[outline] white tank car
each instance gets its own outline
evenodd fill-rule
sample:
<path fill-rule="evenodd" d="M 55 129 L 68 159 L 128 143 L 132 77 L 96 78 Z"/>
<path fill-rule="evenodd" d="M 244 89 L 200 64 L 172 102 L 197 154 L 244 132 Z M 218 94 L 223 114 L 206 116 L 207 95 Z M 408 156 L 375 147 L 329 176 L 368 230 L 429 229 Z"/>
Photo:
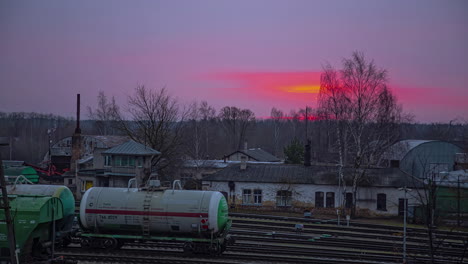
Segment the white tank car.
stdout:
<path fill-rule="evenodd" d="M 207 236 L 213 232 L 216 233 L 224 230 L 228 221 L 228 206 L 225 198 L 220 192 L 208 191 L 174 190 L 143 190 L 135 188 L 125 188 L 93 187 L 86 191 L 82 199 L 80 207 L 80 221 L 84 230 L 95 233 L 111 234 L 112 233 L 138 235 L 155 235 L 160 234 L 189 233 L 193 236 Z"/>

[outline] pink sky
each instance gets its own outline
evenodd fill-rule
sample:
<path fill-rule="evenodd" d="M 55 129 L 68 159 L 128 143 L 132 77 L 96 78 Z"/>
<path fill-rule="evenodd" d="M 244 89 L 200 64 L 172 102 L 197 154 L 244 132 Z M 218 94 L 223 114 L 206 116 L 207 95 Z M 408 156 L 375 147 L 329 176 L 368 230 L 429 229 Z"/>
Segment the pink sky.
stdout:
<path fill-rule="evenodd" d="M 370 0 L 350 1 L 218 1 L 212 0 L 190 1 L 85 1 L 69 2 L 49 0 L 41 1 L 0 1 L 0 84 L 2 91 L 0 98 L 0 111 L 30 111 L 73 116 L 75 93 L 81 93 L 83 106 L 94 106 L 99 89 L 116 98 L 118 103 L 124 105 L 127 97 L 139 83 L 156 89 L 164 86 L 183 103 L 204 99 L 218 109 L 226 105 L 252 109 L 260 117 L 269 115 L 272 106 L 286 111 L 315 105 L 316 95 L 313 91 L 318 84 L 322 65 L 328 62 L 339 68 L 342 57 L 349 57 L 354 50 L 362 51 L 379 66 L 389 71 L 390 83 L 405 110 L 415 114 L 417 121 L 426 122 L 446 121 L 468 117 L 468 2 L 460 0 L 447 1 L 374 1 Z"/>

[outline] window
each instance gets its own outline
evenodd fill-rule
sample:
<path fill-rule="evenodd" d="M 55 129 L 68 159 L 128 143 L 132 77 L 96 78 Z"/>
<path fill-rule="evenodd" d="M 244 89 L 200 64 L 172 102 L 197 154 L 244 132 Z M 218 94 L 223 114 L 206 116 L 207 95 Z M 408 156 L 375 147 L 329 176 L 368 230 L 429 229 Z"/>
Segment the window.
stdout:
<path fill-rule="evenodd" d="M 128 163 L 130 167 L 135 167 L 135 157 L 131 156 L 129 158 L 129 162 Z"/>
<path fill-rule="evenodd" d="M 105 156 L 104 166 L 111 166 L 111 156 Z"/>
<path fill-rule="evenodd" d="M 138 157 L 135 159 L 137 159 L 136 163 L 138 167 L 142 167 L 143 165 L 143 157 Z"/>
<path fill-rule="evenodd" d="M 285 190 L 281 190 L 277 192 L 276 203 L 277 206 L 291 206 L 292 194 L 292 192 L 290 191 Z"/>
<path fill-rule="evenodd" d="M 377 210 L 386 211 L 386 194 L 382 193 L 378 193 L 380 194 L 377 194 Z"/>
<path fill-rule="evenodd" d="M 346 193 L 345 202 L 345 208 L 349 209 L 352 208 L 353 202 L 353 193 Z"/>
<path fill-rule="evenodd" d="M 73 179 L 68 179 L 68 185 L 72 185 L 73 183 Z"/>
<path fill-rule="evenodd" d="M 121 166 L 127 167 L 129 163 L 129 157 L 127 156 L 122 156 L 121 159 Z"/>
<path fill-rule="evenodd" d="M 114 157 L 114 161 L 113 165 L 116 166 L 121 166 L 122 162 L 122 157 L 120 156 L 116 156 Z"/>
<path fill-rule="evenodd" d="M 335 206 L 335 193 L 333 192 L 327 192 L 326 195 L 326 207 L 329 208 L 334 208 Z"/>
<path fill-rule="evenodd" d="M 400 161 L 398 160 L 390 160 L 390 167 L 395 168 L 399 168 L 400 164 L 399 165 Z"/>
<path fill-rule="evenodd" d="M 113 165 L 117 167 L 134 167 L 135 165 L 135 157 L 131 156 L 115 156 L 114 159 L 114 163 Z"/>
<path fill-rule="evenodd" d="M 250 204 L 251 202 L 252 195 L 252 191 L 249 189 L 244 189 L 243 192 L 243 201 L 242 199 L 243 204 Z"/>
<path fill-rule="evenodd" d="M 316 192 L 315 195 L 315 207 L 318 208 L 323 208 L 324 206 L 324 193 L 322 192 Z"/>
<path fill-rule="evenodd" d="M 258 189 L 255 189 L 254 192 L 254 204 L 257 205 L 261 205 L 262 203 L 262 190 Z"/>

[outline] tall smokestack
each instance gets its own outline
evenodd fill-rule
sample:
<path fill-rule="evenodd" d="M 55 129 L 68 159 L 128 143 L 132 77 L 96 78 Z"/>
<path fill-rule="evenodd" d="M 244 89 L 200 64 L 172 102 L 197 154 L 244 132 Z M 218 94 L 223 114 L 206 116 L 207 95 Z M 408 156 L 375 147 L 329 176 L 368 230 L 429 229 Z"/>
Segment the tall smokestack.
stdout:
<path fill-rule="evenodd" d="M 77 162 L 81 157 L 82 139 L 80 125 L 80 94 L 77 94 L 77 121 L 75 131 L 73 135 L 72 136 L 72 151 L 71 149 L 72 155 L 70 161 L 70 171 L 72 172 L 76 172 L 77 170 Z"/>
<path fill-rule="evenodd" d="M 76 116 L 77 114 L 76 125 L 75 132 L 76 134 L 80 134 L 81 133 L 80 124 L 80 94 L 77 94 L 77 112 Z"/>

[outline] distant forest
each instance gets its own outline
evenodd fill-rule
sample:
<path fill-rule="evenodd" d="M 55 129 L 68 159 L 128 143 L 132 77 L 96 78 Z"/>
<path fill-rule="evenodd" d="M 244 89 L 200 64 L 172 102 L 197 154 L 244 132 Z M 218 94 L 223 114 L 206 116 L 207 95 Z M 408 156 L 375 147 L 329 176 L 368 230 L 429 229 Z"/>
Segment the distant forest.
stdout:
<path fill-rule="evenodd" d="M 311 141 L 312 160 L 318 162 L 333 162 L 336 157 L 333 156 L 336 139 L 334 133 L 330 132 L 328 121 L 324 120 L 310 120 L 306 121 L 304 109 L 292 113 L 287 117 L 260 120 L 252 119 L 241 137 L 229 132 L 226 122 L 216 114 L 205 120 L 188 119 L 181 122 L 181 132 L 180 159 L 221 159 L 237 149 L 242 149 L 246 141 L 249 148 L 261 148 L 279 157 L 284 159 L 284 148 L 290 144 L 295 139 L 305 143 L 307 138 Z M 29 163 L 38 164 L 42 161 L 50 145 L 65 137 L 72 135 L 76 124 L 75 120 L 58 116 L 34 113 L 8 113 L 0 112 L 0 143 L 7 143 L 11 145 L 0 147 L 1 159 L 6 160 L 23 160 Z M 452 142 L 468 150 L 468 124 L 452 122 L 448 124 L 436 123 L 428 124 L 404 123 L 399 125 L 399 139 L 443 140 Z M 81 124 L 82 134 L 89 135 L 102 135 L 103 132 L 97 120 L 83 120 Z M 113 129 L 108 129 L 105 134 L 114 135 L 126 135 L 126 131 L 117 127 Z M 132 121 L 127 121 L 131 125 Z"/>

